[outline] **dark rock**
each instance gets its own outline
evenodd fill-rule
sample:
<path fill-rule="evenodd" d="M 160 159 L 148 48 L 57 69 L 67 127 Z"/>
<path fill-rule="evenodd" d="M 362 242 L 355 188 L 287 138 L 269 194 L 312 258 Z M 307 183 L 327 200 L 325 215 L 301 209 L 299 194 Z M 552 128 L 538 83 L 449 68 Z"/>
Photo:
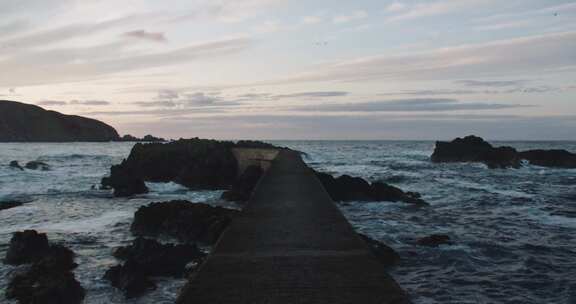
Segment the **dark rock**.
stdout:
<path fill-rule="evenodd" d="M 236 180 L 230 189 L 223 193 L 221 198 L 228 201 L 245 202 L 249 199 L 252 193 L 258 182 L 263 174 L 263 170 L 257 166 L 249 166 Z"/>
<path fill-rule="evenodd" d="M 85 291 L 69 269 L 63 268 L 61 264 L 50 259 L 44 259 L 35 263 L 28 269 L 15 275 L 8 284 L 6 291 L 6 297 L 9 299 L 15 299 L 22 304 L 52 304 L 56 303 L 63 304 L 71 304 L 82 303 L 85 295 Z"/>
<path fill-rule="evenodd" d="M 118 248 L 114 253 L 114 256 L 120 259 L 129 261 L 139 269 L 139 271 L 148 276 L 169 276 L 178 277 L 182 276 L 185 272 L 187 264 L 193 262 L 199 263 L 205 257 L 204 253 L 200 251 L 196 245 L 186 244 L 179 245 L 165 244 L 161 244 L 154 240 L 140 237 L 133 241 L 132 245 Z"/>
<path fill-rule="evenodd" d="M 101 184 L 103 189 L 113 189 L 114 196 L 119 197 L 127 197 L 138 194 L 148 193 L 149 190 L 146 185 L 143 179 L 137 177 L 137 175 L 128 170 L 123 169 L 120 165 L 115 165 L 111 167 L 111 176 L 102 178 Z"/>
<path fill-rule="evenodd" d="M 26 169 L 35 170 L 39 170 L 46 171 L 50 170 L 50 166 L 47 164 L 43 162 L 37 161 L 30 161 L 32 162 L 28 162 L 25 166 Z"/>
<path fill-rule="evenodd" d="M 53 111 L 47 111 L 38 106 L 11 101 L 0 101 L 0 142 L 95 142 L 114 141 L 120 139 L 117 131 L 112 127 L 102 122 L 96 120 L 78 116 L 66 115 Z"/>
<path fill-rule="evenodd" d="M 16 265 L 32 263 L 30 267 L 14 276 L 9 282 L 6 292 L 6 297 L 10 299 L 16 299 L 21 303 L 28 303 L 33 304 L 48 303 L 81 303 L 84 297 L 84 290 L 76 280 L 71 270 L 78 266 L 74 262 L 74 253 L 69 249 L 61 245 L 50 245 L 45 234 L 30 230 L 14 233 L 6 256 L 5 263 Z"/>
<path fill-rule="evenodd" d="M 438 234 L 435 234 L 419 239 L 416 243 L 421 246 L 437 247 L 444 244 L 448 245 L 452 244 L 452 243 L 449 236 L 447 235 Z"/>
<path fill-rule="evenodd" d="M 569 168 L 576 168 L 576 153 L 571 153 L 565 150 L 527 150 L 529 151 L 520 152 L 520 157 L 527 160 L 530 164 L 535 165 L 548 167 Z"/>
<path fill-rule="evenodd" d="M 123 291 L 126 298 L 132 298 L 137 297 L 148 291 L 156 289 L 156 284 L 150 279 L 139 269 L 138 265 L 135 265 L 130 262 L 127 262 L 123 265 L 114 266 L 107 270 L 104 276 L 105 279 L 111 282 L 111 285 Z"/>
<path fill-rule="evenodd" d="M 233 152 L 233 148 L 270 148 L 275 146 L 260 142 L 244 141 L 236 143 L 225 141 L 220 141 L 195 138 L 191 139 L 182 139 L 166 143 L 158 143 L 136 144 L 132 149 L 128 158 L 118 165 L 112 167 L 110 177 L 102 179 L 102 186 L 121 189 L 118 193 L 133 193 L 132 187 L 127 186 L 136 181 L 163 182 L 174 182 L 196 190 L 211 190 L 228 189 L 234 182 L 239 174 L 238 164 Z"/>
<path fill-rule="evenodd" d="M 34 230 L 26 230 L 22 232 L 15 232 L 11 239 L 9 248 L 6 254 L 6 257 L 4 261 L 6 264 L 17 265 L 28 263 L 38 260 L 47 254 L 50 248 L 47 236 L 43 233 L 39 233 Z"/>
<path fill-rule="evenodd" d="M 405 192 L 398 188 L 381 182 L 376 182 L 371 184 L 362 178 L 345 175 L 335 178 L 331 175 L 326 173 L 316 172 L 318 178 L 330 196 L 335 201 L 341 201 L 345 202 L 352 201 L 381 201 L 404 202 L 419 205 L 427 205 L 427 203 L 420 198 L 420 194 L 412 192 Z"/>
<path fill-rule="evenodd" d="M 147 135 L 142 138 L 140 138 L 130 135 L 125 135 L 121 137 L 119 141 L 128 142 L 163 142 L 167 141 L 163 138 L 155 137 L 151 135 Z"/>
<path fill-rule="evenodd" d="M 18 161 L 11 161 L 9 165 L 10 168 L 18 169 L 22 171 L 25 169 L 20 165 Z"/>
<path fill-rule="evenodd" d="M 520 159 L 516 150 L 510 147 L 505 147 L 495 148 L 490 144 L 479 137 L 471 135 L 463 138 L 457 138 L 450 142 L 436 142 L 436 147 L 430 159 L 434 162 L 482 162 L 486 164 L 491 168 L 504 168 L 511 167 L 518 168 L 520 165 Z"/>
<path fill-rule="evenodd" d="M 231 221 L 233 216 L 239 211 L 220 207 L 213 207 L 209 205 L 200 203 L 193 203 L 186 201 L 169 201 L 171 202 L 153 203 L 139 208 L 135 214 L 131 229 L 132 233 L 139 236 L 157 236 L 162 235 L 172 237 L 184 242 L 198 242 L 206 244 L 213 244 Z"/>
<path fill-rule="evenodd" d="M 14 201 L 0 201 L 0 210 L 3 210 L 12 208 L 20 206 L 24 204 L 24 202 Z"/>
<path fill-rule="evenodd" d="M 366 242 L 370 250 L 383 265 L 388 267 L 393 266 L 399 264 L 401 259 L 399 254 L 395 250 L 381 242 L 372 239 L 365 235 L 358 233 L 361 239 Z"/>

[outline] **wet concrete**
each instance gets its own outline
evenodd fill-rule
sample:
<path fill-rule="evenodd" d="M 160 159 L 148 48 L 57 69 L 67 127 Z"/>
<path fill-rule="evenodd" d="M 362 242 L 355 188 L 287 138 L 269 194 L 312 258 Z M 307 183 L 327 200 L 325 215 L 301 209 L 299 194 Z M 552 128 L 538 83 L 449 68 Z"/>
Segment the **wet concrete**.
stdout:
<path fill-rule="evenodd" d="M 298 153 L 286 150 L 280 152 L 256 188 L 252 197 L 241 214 L 223 234 L 208 259 L 197 273 L 193 275 L 181 293 L 177 303 L 183 304 L 202 303 L 270 303 L 333 303 L 410 303 L 406 295 L 370 252 L 332 201 L 314 174 L 305 164 Z"/>

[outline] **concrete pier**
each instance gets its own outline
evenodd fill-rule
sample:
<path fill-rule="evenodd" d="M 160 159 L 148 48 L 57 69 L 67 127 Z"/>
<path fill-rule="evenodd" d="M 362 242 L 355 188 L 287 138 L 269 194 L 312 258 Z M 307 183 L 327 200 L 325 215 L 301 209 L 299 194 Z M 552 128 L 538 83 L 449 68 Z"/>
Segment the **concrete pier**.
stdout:
<path fill-rule="evenodd" d="M 240 216 L 236 218 L 217 243 L 212 253 L 197 273 L 192 276 L 180 295 L 176 303 L 183 304 L 252 303 L 256 304 L 339 303 L 377 304 L 398 303 L 409 303 L 407 296 L 396 283 L 385 271 L 383 267 L 369 251 L 367 246 L 357 235 L 330 198 L 314 174 L 302 160 L 299 154 L 291 151 L 281 151 L 273 161 L 270 168 L 261 180 Z"/>

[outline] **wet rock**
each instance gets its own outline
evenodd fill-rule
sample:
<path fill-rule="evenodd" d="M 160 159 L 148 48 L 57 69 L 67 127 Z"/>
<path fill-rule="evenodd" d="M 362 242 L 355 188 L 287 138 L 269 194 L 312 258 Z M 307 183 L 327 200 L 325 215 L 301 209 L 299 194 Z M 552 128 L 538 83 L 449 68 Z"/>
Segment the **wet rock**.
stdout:
<path fill-rule="evenodd" d="M 121 290 L 124 294 L 126 298 L 135 298 L 149 291 L 156 289 L 156 283 L 149 278 L 135 265 L 130 262 L 127 262 L 123 265 L 114 266 L 107 270 L 103 278 L 110 281 L 112 286 Z"/>
<path fill-rule="evenodd" d="M 388 267 L 393 266 L 399 264 L 401 258 L 399 254 L 395 250 L 381 242 L 375 240 L 363 234 L 359 234 L 360 238 L 367 243 L 370 250 L 383 265 Z"/>
<path fill-rule="evenodd" d="M 448 235 L 438 234 L 434 234 L 429 236 L 421 238 L 422 239 L 417 240 L 417 245 L 424 246 L 433 247 L 437 247 L 441 245 L 449 245 L 453 243 Z"/>
<path fill-rule="evenodd" d="M 221 198 L 225 200 L 239 202 L 246 202 L 250 197 L 252 193 L 258 182 L 263 174 L 263 170 L 257 166 L 249 166 L 236 180 L 230 189 L 224 192 Z"/>
<path fill-rule="evenodd" d="M 18 169 L 22 171 L 25 169 L 20 165 L 18 161 L 11 161 L 9 165 L 9 167 L 14 169 Z"/>
<path fill-rule="evenodd" d="M 22 303 L 71 303 L 81 303 L 84 297 L 84 290 L 76 280 L 72 271 L 77 265 L 74 261 L 74 253 L 69 249 L 61 245 L 50 245 L 45 234 L 30 230 L 14 233 L 6 256 L 5 263 L 16 265 L 32 263 L 30 267 L 16 274 L 10 281 L 6 290 L 6 298 L 15 299 Z"/>
<path fill-rule="evenodd" d="M 133 241 L 132 245 L 118 248 L 114 253 L 114 256 L 123 260 L 129 261 L 139 269 L 143 274 L 151 276 L 169 276 L 178 277 L 183 275 L 186 269 L 186 265 L 192 262 L 198 263 L 206 256 L 196 245 L 188 244 L 180 244 L 176 245 L 168 244 L 162 244 L 154 240 L 140 237 Z"/>
<path fill-rule="evenodd" d="M 335 178 L 331 175 L 326 173 L 316 172 L 318 178 L 330 196 L 335 201 L 341 201 L 345 202 L 352 201 L 381 201 L 404 202 L 419 205 L 427 205 L 427 203 L 420 198 L 420 194 L 412 192 L 405 192 L 398 188 L 382 182 L 376 182 L 371 184 L 362 178 L 345 175 Z"/>
<path fill-rule="evenodd" d="M 6 264 L 17 265 L 34 262 L 47 254 L 50 250 L 50 246 L 46 234 L 38 232 L 34 230 L 26 230 L 22 232 L 15 232 L 11 239 L 9 248 L 6 254 L 6 257 L 4 261 Z"/>
<path fill-rule="evenodd" d="M 119 141 L 126 142 L 164 142 L 167 141 L 163 138 L 156 137 L 151 135 L 147 135 L 141 138 L 139 138 L 128 134 L 123 136 L 122 136 Z"/>
<path fill-rule="evenodd" d="M 44 259 L 33 264 L 30 268 L 15 275 L 8 284 L 6 291 L 6 297 L 9 299 L 16 299 L 19 303 L 26 304 L 51 304 L 55 303 L 64 304 L 71 304 L 82 303 L 85 295 L 84 289 L 75 278 L 73 273 L 69 269 L 63 268 L 59 263 L 53 264 L 53 261 L 49 259 Z"/>
<path fill-rule="evenodd" d="M 24 202 L 14 201 L 0 201 L 0 210 L 3 210 L 12 208 L 20 206 L 24 204 Z"/>
<path fill-rule="evenodd" d="M 135 195 L 140 194 L 148 193 L 149 190 L 146 185 L 143 179 L 139 178 L 135 174 L 128 170 L 123 169 L 119 165 L 115 165 L 111 167 L 111 177 L 104 177 L 101 182 L 102 189 L 113 189 L 114 196 L 119 197 L 127 197 Z"/>
<path fill-rule="evenodd" d="M 520 165 L 520 159 L 516 150 L 510 147 L 506 147 L 494 148 L 491 144 L 476 136 L 471 135 L 463 138 L 457 138 L 450 142 L 444 142 L 440 141 L 436 142 L 435 149 L 431 157 L 432 162 L 481 162 L 486 164 L 491 168 L 504 168 L 511 167 L 518 168 Z"/>
<path fill-rule="evenodd" d="M 238 164 L 233 152 L 233 148 L 269 148 L 274 146 L 266 143 L 250 141 L 232 142 L 192 138 L 194 139 L 182 139 L 166 143 L 149 143 L 145 144 L 139 143 L 133 147 L 128 158 L 118 165 L 112 167 L 110 177 L 102 179 L 103 187 L 119 188 L 116 194 L 137 193 L 143 191 L 143 187 L 134 187 L 136 182 L 141 183 L 145 181 L 154 182 L 174 182 L 192 189 L 201 190 L 216 190 L 229 188 L 235 181 L 238 174 Z"/>
<path fill-rule="evenodd" d="M 529 151 L 520 152 L 520 157 L 527 160 L 530 164 L 535 165 L 548 167 L 569 168 L 576 168 L 576 153 L 571 153 L 565 150 L 527 150 Z"/>
<path fill-rule="evenodd" d="M 166 236 L 173 237 L 183 242 L 199 242 L 205 244 L 214 244 L 220 235 L 230 223 L 233 217 L 238 211 L 220 207 L 213 207 L 209 205 L 201 203 L 193 203 L 181 200 L 176 201 L 152 203 L 146 206 L 141 207 L 136 211 L 131 228 L 132 234 L 140 236 Z"/>
<path fill-rule="evenodd" d="M 37 170 L 48 171 L 50 170 L 50 166 L 47 164 L 43 162 L 37 161 L 29 161 L 25 166 L 26 169 L 33 170 Z"/>

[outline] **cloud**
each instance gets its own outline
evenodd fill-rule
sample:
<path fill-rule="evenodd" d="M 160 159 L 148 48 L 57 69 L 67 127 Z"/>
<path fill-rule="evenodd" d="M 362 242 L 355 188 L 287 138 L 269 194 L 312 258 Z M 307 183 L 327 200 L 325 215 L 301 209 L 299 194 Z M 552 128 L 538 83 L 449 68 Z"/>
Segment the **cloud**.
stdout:
<path fill-rule="evenodd" d="M 323 20 L 323 18 L 319 16 L 307 16 L 303 17 L 301 22 L 304 24 L 309 24 L 309 25 L 313 24 L 317 24 L 322 22 Z"/>
<path fill-rule="evenodd" d="M 85 101 L 79 100 L 73 100 L 68 103 L 71 105 L 77 105 L 96 106 L 104 106 L 112 104 L 108 101 L 100 100 L 83 100 Z"/>
<path fill-rule="evenodd" d="M 10 57 L 2 61 L 2 69 L 0 69 L 0 82 L 5 86 L 17 86 L 49 84 L 92 80 L 102 77 L 107 77 L 119 73 L 158 67 L 166 67 L 197 60 L 239 52 L 244 50 L 251 45 L 252 40 L 248 38 L 232 38 L 200 43 L 162 52 L 135 52 L 127 50 L 128 44 L 121 42 L 97 46 L 57 48 L 22 52 L 11 52 Z"/>
<path fill-rule="evenodd" d="M 134 31 L 130 31 L 123 34 L 123 36 L 133 38 L 150 41 L 155 42 L 166 42 L 167 40 L 164 33 L 160 32 L 150 32 L 143 30 L 136 30 Z"/>
<path fill-rule="evenodd" d="M 36 105 L 43 106 L 61 106 L 69 104 L 65 101 L 48 100 L 44 100 L 42 101 L 36 102 Z"/>
<path fill-rule="evenodd" d="M 488 103 L 480 103 L 476 102 L 468 103 L 463 103 L 456 99 L 436 98 L 417 98 L 413 99 L 403 99 L 384 101 L 332 104 L 325 104 L 306 106 L 294 107 L 293 110 L 306 111 L 331 112 L 426 112 L 472 110 L 492 110 L 528 107 L 527 105 Z"/>
<path fill-rule="evenodd" d="M 363 19 L 367 17 L 368 17 L 368 13 L 366 11 L 362 10 L 356 10 L 349 14 L 345 15 L 339 15 L 334 17 L 333 19 L 333 23 L 346 23 L 354 21 Z"/>
<path fill-rule="evenodd" d="M 313 98 L 336 97 L 341 97 L 349 95 L 349 92 L 339 91 L 314 91 L 312 92 L 302 92 L 289 94 L 275 95 L 270 95 L 271 100 L 272 99 L 276 99 L 297 98 Z"/>
<path fill-rule="evenodd" d="M 454 82 L 469 87 L 509 87 L 514 86 L 512 87 L 522 86 L 529 82 L 529 80 L 459 80 Z"/>
<path fill-rule="evenodd" d="M 193 108 L 211 106 L 230 106 L 239 105 L 238 101 L 231 100 L 227 100 L 219 96 L 219 93 L 193 92 L 182 92 L 175 90 L 160 90 L 155 100 L 147 101 L 141 101 L 133 102 L 133 104 L 143 107 L 162 108 L 178 108 L 182 109 L 189 108 Z"/>
<path fill-rule="evenodd" d="M 488 5 L 493 1 L 481 0 L 441 0 L 443 1 L 426 2 L 418 3 L 410 6 L 404 9 L 401 14 L 388 18 L 387 22 L 394 22 L 403 21 L 432 16 L 442 15 L 483 5 Z"/>
<path fill-rule="evenodd" d="M 576 58 L 573 51 L 576 47 L 576 32 L 563 32 L 495 41 L 486 43 L 456 46 L 410 54 L 390 55 L 381 55 L 365 57 L 314 66 L 313 70 L 295 75 L 281 80 L 264 82 L 261 84 L 275 84 L 305 82 L 339 81 L 346 82 L 365 82 L 371 80 L 448 80 L 461 79 L 465 77 L 499 77 L 525 75 L 535 75 L 576 66 Z"/>
<path fill-rule="evenodd" d="M 388 12 L 396 12 L 401 11 L 407 8 L 407 6 L 406 4 L 401 2 L 395 1 L 387 6 L 385 10 Z"/>

